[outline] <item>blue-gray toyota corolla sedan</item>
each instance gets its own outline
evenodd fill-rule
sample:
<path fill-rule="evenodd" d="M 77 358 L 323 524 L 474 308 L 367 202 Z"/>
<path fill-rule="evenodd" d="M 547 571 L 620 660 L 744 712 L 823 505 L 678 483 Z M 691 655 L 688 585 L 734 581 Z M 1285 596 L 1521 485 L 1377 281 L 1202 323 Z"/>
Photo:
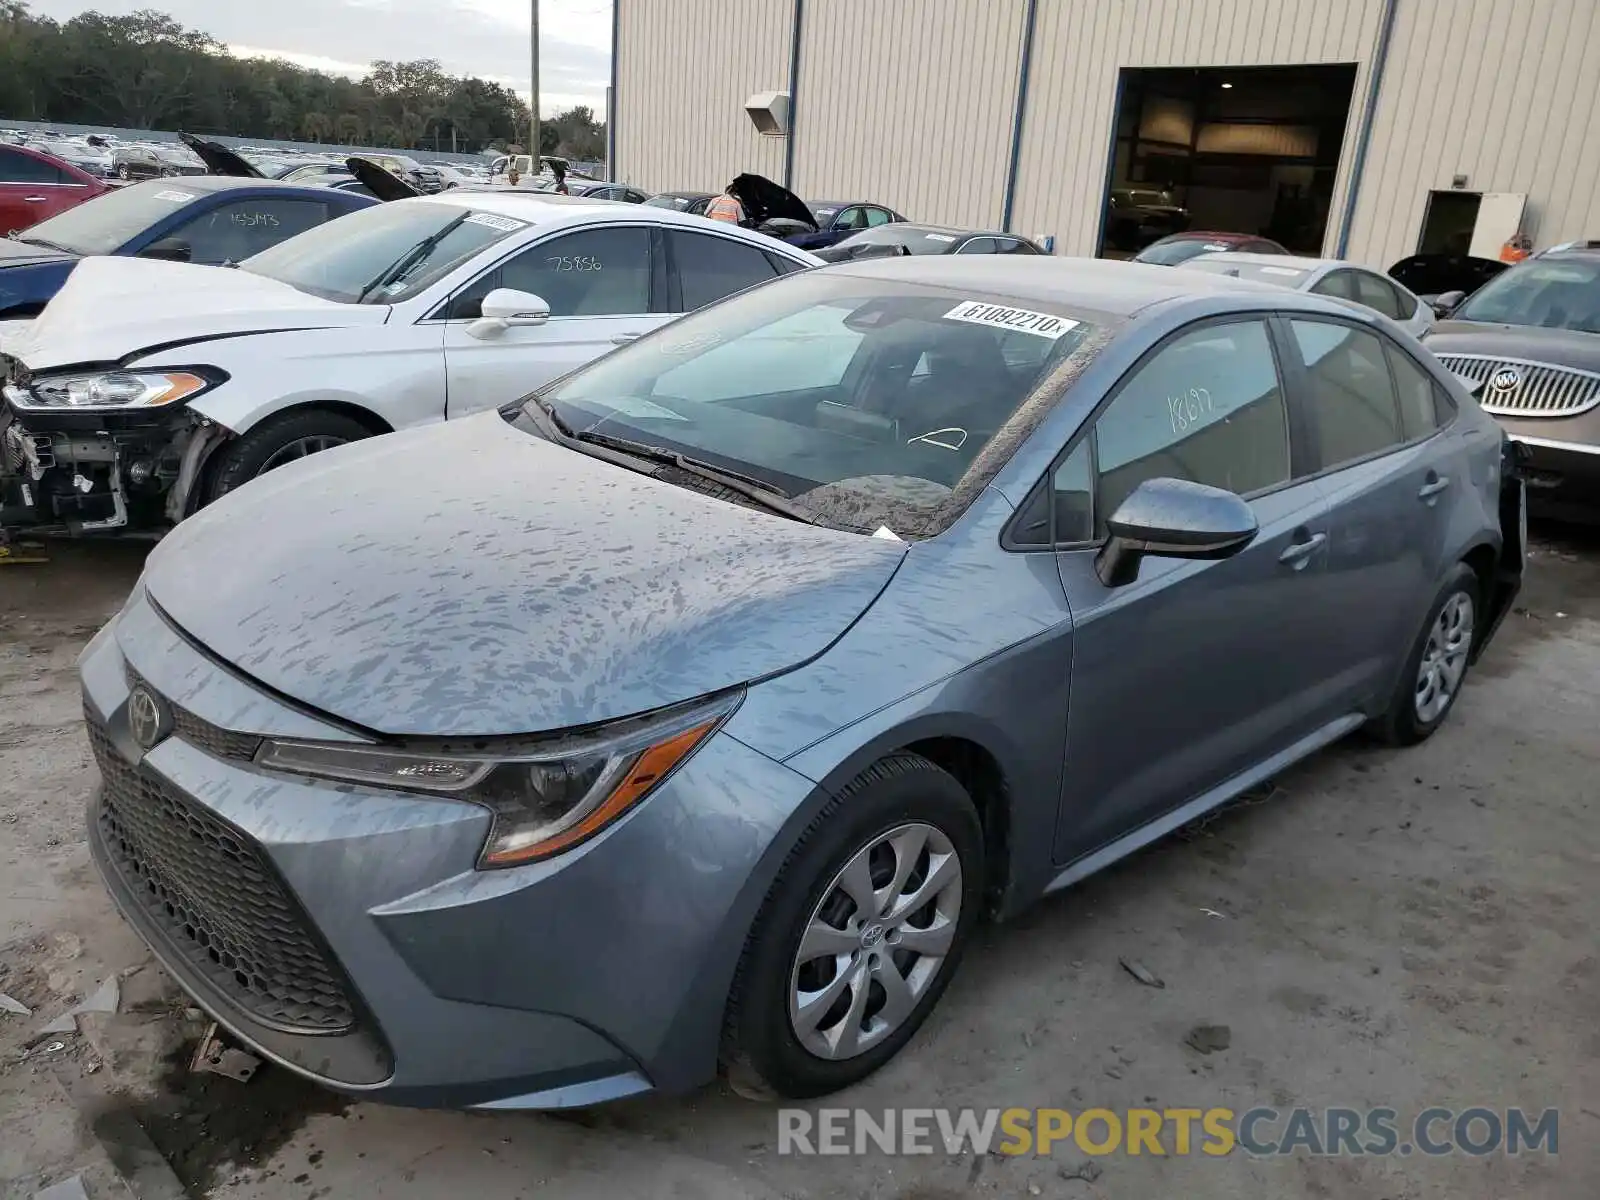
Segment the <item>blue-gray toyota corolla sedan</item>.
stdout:
<path fill-rule="evenodd" d="M 180 525 L 151 555 L 142 582 L 81 658 L 88 730 L 104 781 L 89 810 L 92 852 L 116 904 L 198 1003 L 254 1050 L 332 1087 L 411 1104 L 550 1108 L 702 1084 L 720 1069 L 743 1091 L 809 1097 L 858 1081 L 903 1048 L 947 986 L 977 920 L 1012 915 L 1362 726 L 1406 744 L 1438 729 L 1522 577 L 1522 491 L 1498 430 L 1458 379 L 1385 319 L 1339 302 L 1197 273 L 1037 257 L 868 260 L 789 276 L 678 320 L 505 411 L 335 449 L 269 474 Z"/>

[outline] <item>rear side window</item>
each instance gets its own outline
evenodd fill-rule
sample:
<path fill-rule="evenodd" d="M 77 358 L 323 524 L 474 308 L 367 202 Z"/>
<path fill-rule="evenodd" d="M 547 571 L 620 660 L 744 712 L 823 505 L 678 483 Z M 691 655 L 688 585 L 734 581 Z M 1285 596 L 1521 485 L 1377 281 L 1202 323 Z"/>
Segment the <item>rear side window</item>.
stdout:
<path fill-rule="evenodd" d="M 777 273 L 766 253 L 760 249 L 729 238 L 673 230 L 668 232 L 682 293 L 683 311 L 693 311 L 739 291 L 774 278 Z"/>
<path fill-rule="evenodd" d="M 1406 440 L 1402 432 L 1394 389 L 1381 340 L 1371 333 L 1333 322 L 1290 320 L 1293 335 L 1306 369 L 1308 385 L 1307 404 L 1323 467 L 1333 467 L 1375 454 Z"/>
<path fill-rule="evenodd" d="M 1204 327 L 1174 339 L 1138 368 L 1096 420 L 1093 435 L 1098 472 L 1093 503 L 1095 537 L 1105 537 L 1107 519 L 1141 482 L 1160 477 L 1183 479 L 1247 495 L 1282 484 L 1291 478 L 1288 414 L 1266 324 L 1252 320 Z"/>
<path fill-rule="evenodd" d="M 1407 441 L 1427 436 L 1442 424 L 1437 385 L 1432 378 L 1403 352 L 1391 346 L 1387 351 L 1399 406 L 1402 433 Z"/>

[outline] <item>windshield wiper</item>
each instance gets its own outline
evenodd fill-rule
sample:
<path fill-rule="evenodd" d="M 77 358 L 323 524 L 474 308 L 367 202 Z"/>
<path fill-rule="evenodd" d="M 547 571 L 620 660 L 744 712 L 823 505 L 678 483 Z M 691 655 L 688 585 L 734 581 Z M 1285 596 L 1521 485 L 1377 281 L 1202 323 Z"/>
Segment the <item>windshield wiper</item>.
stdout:
<path fill-rule="evenodd" d="M 761 480 L 735 472 L 725 470 L 665 448 L 593 431 L 584 431 L 574 435 L 572 440 L 616 450 L 636 458 L 674 467 L 688 474 L 723 487 L 771 511 L 803 523 L 817 525 L 818 520 L 790 502 L 786 494 L 776 487 Z"/>
<path fill-rule="evenodd" d="M 420 241 L 363 288 L 356 297 L 356 303 L 363 303 L 370 294 L 402 278 L 436 248 L 441 241 L 471 216 L 470 210 L 464 210 L 461 214 L 436 232 Z"/>
<path fill-rule="evenodd" d="M 66 246 L 41 238 L 29 236 L 19 236 L 16 240 L 29 244 L 40 246 L 67 254 L 76 254 L 77 252 Z"/>

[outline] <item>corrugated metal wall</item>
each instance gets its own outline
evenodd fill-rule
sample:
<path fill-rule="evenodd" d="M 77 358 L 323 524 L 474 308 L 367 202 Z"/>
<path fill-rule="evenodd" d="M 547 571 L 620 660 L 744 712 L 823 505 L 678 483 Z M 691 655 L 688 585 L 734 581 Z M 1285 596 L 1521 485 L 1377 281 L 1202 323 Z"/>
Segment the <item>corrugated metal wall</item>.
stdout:
<path fill-rule="evenodd" d="M 758 135 L 742 107 L 747 98 L 758 91 L 787 90 L 794 0 L 616 0 L 619 24 L 617 75 L 617 178 L 650 191 L 690 189 L 718 190 L 743 170 L 782 180 L 786 139 Z"/>
<path fill-rule="evenodd" d="M 1400 0 L 1371 143 L 1356 207 L 1349 256 L 1384 267 L 1416 251 L 1429 190 L 1450 188 L 1453 175 L 1464 174 L 1472 191 L 1529 193 L 1525 227 L 1539 247 L 1587 236 L 1600 238 L 1600 4 L 1591 0 Z"/>
<path fill-rule="evenodd" d="M 1076 0 L 1072 3 L 1040 2 L 1013 225 L 1019 233 L 1055 235 L 1058 254 L 1093 254 L 1097 248 L 1106 189 L 1120 67 L 1219 66 L 1351 62 L 1359 64 L 1329 229 L 1336 228 L 1347 186 L 1349 163 L 1381 11 L 1381 0 Z M 1455 0 L 1420 0 L 1440 8 L 1454 7 Z"/>
<path fill-rule="evenodd" d="M 1017 89 L 1025 0 L 806 0 L 796 119 L 795 191 L 808 198 L 875 199 L 918 219 L 973 226 L 994 226 L 1000 220 Z"/>

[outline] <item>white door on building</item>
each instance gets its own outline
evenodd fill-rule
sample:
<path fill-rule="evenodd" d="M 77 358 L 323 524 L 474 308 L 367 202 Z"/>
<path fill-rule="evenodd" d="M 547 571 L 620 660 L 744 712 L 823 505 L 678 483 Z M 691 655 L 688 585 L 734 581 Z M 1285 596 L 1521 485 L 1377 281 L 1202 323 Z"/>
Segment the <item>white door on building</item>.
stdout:
<path fill-rule="evenodd" d="M 1474 225 L 1469 254 L 1479 258 L 1498 259 L 1504 244 L 1521 230 L 1527 195 L 1522 193 L 1483 193 Z"/>

